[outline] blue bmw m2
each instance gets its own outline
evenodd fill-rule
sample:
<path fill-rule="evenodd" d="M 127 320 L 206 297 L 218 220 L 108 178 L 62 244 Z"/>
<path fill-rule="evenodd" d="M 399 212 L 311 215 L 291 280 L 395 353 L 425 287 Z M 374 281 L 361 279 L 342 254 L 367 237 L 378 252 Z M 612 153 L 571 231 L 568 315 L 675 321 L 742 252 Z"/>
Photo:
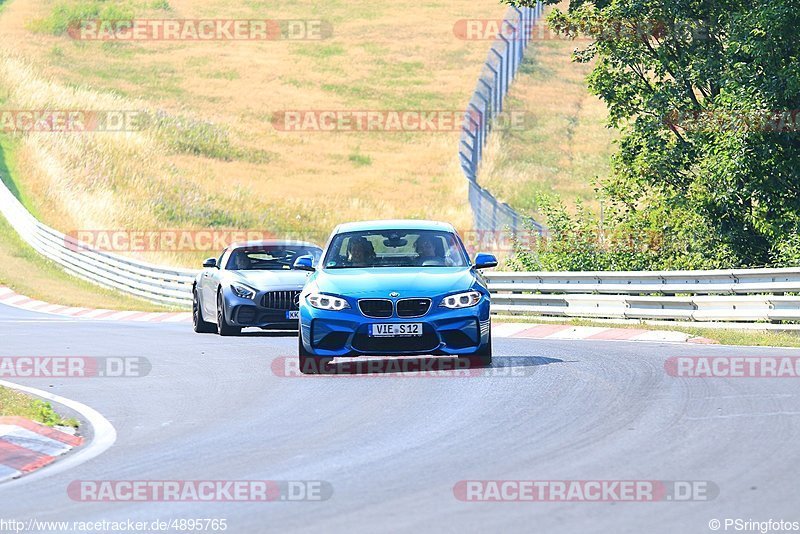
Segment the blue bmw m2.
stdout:
<path fill-rule="evenodd" d="M 299 299 L 299 361 L 301 372 L 316 373 L 333 358 L 368 355 L 395 356 L 431 354 L 469 358 L 471 365 L 490 366 L 492 358 L 490 296 L 486 283 L 479 270 L 497 266 L 497 260 L 492 254 L 477 254 L 472 263 L 461 239 L 451 225 L 439 222 L 412 220 L 395 220 L 348 223 L 340 225 L 333 231 L 321 258 L 316 265 L 312 256 L 301 256 L 293 263 L 296 269 L 312 271 Z"/>

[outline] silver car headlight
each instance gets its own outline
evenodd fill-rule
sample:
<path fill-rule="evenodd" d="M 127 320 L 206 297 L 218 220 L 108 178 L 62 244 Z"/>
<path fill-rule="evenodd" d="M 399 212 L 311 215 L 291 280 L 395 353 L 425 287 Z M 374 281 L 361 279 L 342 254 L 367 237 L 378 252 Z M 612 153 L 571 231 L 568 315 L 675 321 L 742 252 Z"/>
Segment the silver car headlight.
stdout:
<path fill-rule="evenodd" d="M 256 290 L 245 285 L 237 283 L 232 283 L 231 288 L 235 295 L 239 296 L 237 297 L 253 300 L 257 292 Z"/>
<path fill-rule="evenodd" d="M 467 308 L 477 305 L 481 299 L 482 295 L 479 291 L 469 291 L 448 296 L 443 299 L 440 306 L 452 309 Z"/>
<path fill-rule="evenodd" d="M 337 311 L 349 308 L 350 307 L 346 300 L 341 298 L 325 294 L 316 293 L 312 293 L 306 296 L 306 300 L 312 307 L 323 310 Z"/>

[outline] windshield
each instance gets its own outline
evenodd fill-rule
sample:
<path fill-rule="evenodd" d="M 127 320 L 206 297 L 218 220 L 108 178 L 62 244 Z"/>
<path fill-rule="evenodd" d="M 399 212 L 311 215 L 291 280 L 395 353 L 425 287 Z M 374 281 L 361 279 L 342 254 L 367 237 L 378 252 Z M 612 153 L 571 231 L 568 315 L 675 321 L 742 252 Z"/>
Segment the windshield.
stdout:
<path fill-rule="evenodd" d="M 266 246 L 244 247 L 238 248 L 232 252 L 227 263 L 226 269 L 239 271 L 246 270 L 287 270 L 291 269 L 297 257 L 305 255 L 312 255 L 316 261 L 321 256 L 321 250 L 316 247 L 280 245 Z"/>
<path fill-rule="evenodd" d="M 335 236 L 331 243 L 325 259 L 324 266 L 329 269 L 346 268 L 398 267 L 464 267 L 469 265 L 462 245 L 453 233 L 444 231 L 412 230 L 383 230 L 342 233 Z"/>

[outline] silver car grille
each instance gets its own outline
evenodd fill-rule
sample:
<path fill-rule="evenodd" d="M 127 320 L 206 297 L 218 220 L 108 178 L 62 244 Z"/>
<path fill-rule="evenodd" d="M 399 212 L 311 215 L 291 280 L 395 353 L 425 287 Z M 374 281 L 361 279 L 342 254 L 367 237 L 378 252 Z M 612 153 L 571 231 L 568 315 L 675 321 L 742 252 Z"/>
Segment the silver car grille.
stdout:
<path fill-rule="evenodd" d="M 298 290 L 284 290 L 280 291 L 267 291 L 262 298 L 261 305 L 266 308 L 270 309 L 287 310 L 299 310 L 299 305 L 298 307 L 300 291 Z"/>

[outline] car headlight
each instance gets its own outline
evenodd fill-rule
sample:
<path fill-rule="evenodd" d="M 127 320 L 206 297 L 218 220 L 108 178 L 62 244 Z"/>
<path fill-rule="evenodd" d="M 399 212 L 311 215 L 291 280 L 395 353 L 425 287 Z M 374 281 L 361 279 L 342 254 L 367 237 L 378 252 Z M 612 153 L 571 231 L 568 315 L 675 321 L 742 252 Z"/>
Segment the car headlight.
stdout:
<path fill-rule="evenodd" d="M 465 308 L 475 306 L 481 300 L 482 294 L 477 291 L 470 291 L 448 296 L 443 299 L 440 306 L 453 309 Z"/>
<path fill-rule="evenodd" d="M 236 283 L 232 283 L 231 286 L 232 291 L 239 297 L 253 300 L 257 292 L 253 289 L 247 286 L 240 284 Z"/>
<path fill-rule="evenodd" d="M 313 293 L 306 296 L 306 301 L 313 307 L 319 309 L 337 311 L 344 309 L 350 308 L 350 307 L 346 300 L 341 298 L 329 295 L 317 293 Z"/>

